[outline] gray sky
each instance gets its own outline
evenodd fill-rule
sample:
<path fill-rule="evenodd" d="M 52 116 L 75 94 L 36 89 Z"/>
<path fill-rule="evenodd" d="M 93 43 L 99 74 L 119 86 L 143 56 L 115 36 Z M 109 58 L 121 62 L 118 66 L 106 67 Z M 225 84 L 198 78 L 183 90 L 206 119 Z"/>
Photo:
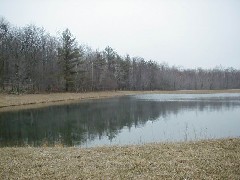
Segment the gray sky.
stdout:
<path fill-rule="evenodd" d="M 166 61 L 170 65 L 182 66 L 186 68 L 195 68 L 197 67 L 210 68 L 221 65 L 224 67 L 232 67 L 240 69 L 240 0 L 0 0 L 0 15 L 6 18 L 12 25 L 22 26 L 32 23 L 38 26 L 42 26 L 54 36 L 57 32 L 69 28 L 80 44 L 87 44 L 93 48 L 102 50 L 108 45 L 114 49 L 121 55 L 129 54 L 132 56 L 139 56 L 143 57 L 147 60 L 151 59 L 160 62 Z"/>

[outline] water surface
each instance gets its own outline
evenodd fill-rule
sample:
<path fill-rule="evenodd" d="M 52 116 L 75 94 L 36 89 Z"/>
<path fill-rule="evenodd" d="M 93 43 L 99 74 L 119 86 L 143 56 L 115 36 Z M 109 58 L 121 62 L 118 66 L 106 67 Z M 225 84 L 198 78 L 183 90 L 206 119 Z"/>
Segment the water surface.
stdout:
<path fill-rule="evenodd" d="M 213 138 L 236 137 L 240 137 L 240 94 L 150 94 L 148 95 L 137 95 L 98 100 L 90 100 L 73 104 L 60 105 L 41 108 L 0 113 L 0 146 L 23 146 L 27 145 L 36 146 L 62 144 L 66 146 L 80 146 L 87 147 L 107 145 L 141 144 L 143 143 L 173 141 L 183 141 Z"/>

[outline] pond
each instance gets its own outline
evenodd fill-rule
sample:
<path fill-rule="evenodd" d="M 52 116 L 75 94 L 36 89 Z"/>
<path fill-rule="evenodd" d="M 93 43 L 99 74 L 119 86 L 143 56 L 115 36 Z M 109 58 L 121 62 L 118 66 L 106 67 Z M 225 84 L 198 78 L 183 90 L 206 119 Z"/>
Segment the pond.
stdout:
<path fill-rule="evenodd" d="M 19 146 L 45 146 L 43 145 L 51 146 L 58 145 L 71 146 L 90 147 L 108 145 L 115 145 L 138 144 L 157 142 L 168 142 L 196 140 L 212 138 L 240 137 L 240 94 L 235 94 L 158 94 L 136 95 L 97 100 L 91 100 L 63 105 L 57 105 L 35 109 L 22 110 L 7 112 L 0 112 L 0 147 Z"/>

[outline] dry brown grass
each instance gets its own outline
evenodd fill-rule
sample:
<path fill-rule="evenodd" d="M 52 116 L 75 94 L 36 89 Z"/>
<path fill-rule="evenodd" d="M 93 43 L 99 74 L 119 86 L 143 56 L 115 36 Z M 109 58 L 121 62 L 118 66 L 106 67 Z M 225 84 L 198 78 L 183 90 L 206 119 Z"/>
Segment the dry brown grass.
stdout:
<path fill-rule="evenodd" d="M 132 93 L 128 91 L 106 91 L 104 92 L 98 92 L 78 93 L 60 93 L 40 94 L 24 94 L 20 95 L 6 94 L 0 94 L 0 112 L 3 111 L 13 110 L 15 109 L 36 108 L 44 106 L 54 105 L 61 104 L 69 103 L 83 100 L 92 99 L 106 98 L 119 96 L 128 95 Z"/>
<path fill-rule="evenodd" d="M 46 147 L 34 148 L 30 147 L 20 148 L 0 148 L 0 179 L 240 179 L 240 139 L 225 139 L 221 140 L 208 140 L 196 142 L 183 143 L 150 144 L 137 146 L 111 147 L 101 147 L 86 149 L 78 148 Z"/>
<path fill-rule="evenodd" d="M 159 94 L 198 94 L 219 93 L 240 93 L 240 89 L 235 89 L 237 90 L 195 90 L 189 91 L 191 90 L 175 91 L 107 91 L 99 92 L 77 93 L 61 93 L 39 94 L 25 94 L 21 95 L 5 94 L 0 94 L 0 111 L 5 111 L 13 109 L 13 106 L 19 106 L 24 107 L 21 105 L 32 105 L 25 108 L 29 108 L 32 107 L 36 104 L 43 106 L 49 105 L 58 104 L 69 102 L 89 99 L 93 99 L 106 98 L 126 95 L 141 94 L 150 94 L 154 93 Z"/>

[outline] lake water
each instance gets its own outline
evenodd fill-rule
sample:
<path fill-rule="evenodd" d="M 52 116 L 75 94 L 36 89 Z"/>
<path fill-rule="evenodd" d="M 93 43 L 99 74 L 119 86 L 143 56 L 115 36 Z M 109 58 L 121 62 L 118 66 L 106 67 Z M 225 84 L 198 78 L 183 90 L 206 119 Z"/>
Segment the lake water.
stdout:
<path fill-rule="evenodd" d="M 77 146 L 88 147 L 108 145 L 116 145 L 139 144 L 155 142 L 184 141 L 206 139 L 211 138 L 240 137 L 240 94 L 151 94 L 147 95 L 137 95 L 98 100 L 90 100 L 82 102 L 63 105 L 57 105 L 48 107 L 0 113 L 0 146 L 27 146 L 25 145 L 36 146 L 62 144 L 66 146 Z"/>

